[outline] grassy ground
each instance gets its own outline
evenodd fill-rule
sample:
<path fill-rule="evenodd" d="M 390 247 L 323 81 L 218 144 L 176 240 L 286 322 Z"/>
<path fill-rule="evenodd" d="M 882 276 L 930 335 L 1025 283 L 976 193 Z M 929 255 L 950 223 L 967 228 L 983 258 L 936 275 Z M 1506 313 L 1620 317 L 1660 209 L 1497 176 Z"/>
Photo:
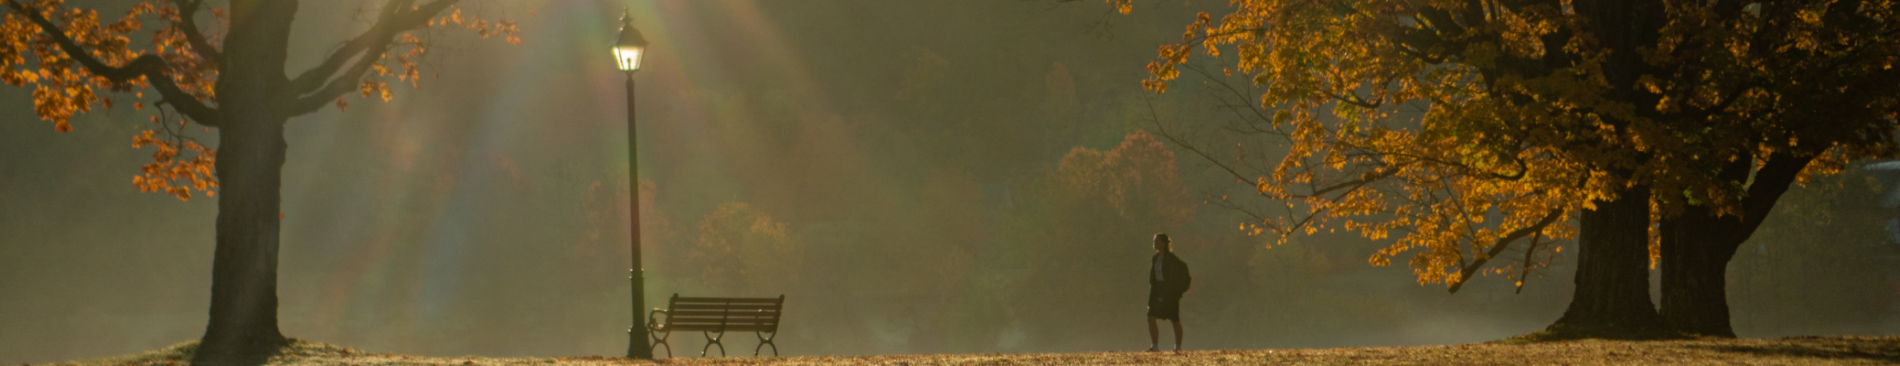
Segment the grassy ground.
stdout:
<path fill-rule="evenodd" d="M 1535 365 L 1606 364 L 1629 365 L 1873 365 L 1900 364 L 1900 337 L 1803 337 L 1779 339 L 1717 339 L 1657 341 L 1618 341 L 1586 340 L 1511 344 L 1507 342 L 1439 346 L 1187 351 L 1180 353 L 1107 352 L 1097 353 L 928 355 L 678 358 L 656 361 L 637 361 L 601 356 L 544 358 L 430 357 L 372 353 L 326 344 L 298 340 L 281 355 L 271 359 L 273 365 L 322 366 L 433 365 L 447 366 L 608 365 L 651 364 L 688 365 Z M 111 358 L 51 364 L 79 366 L 150 366 L 186 364 L 196 343 L 186 343 L 139 354 Z"/>

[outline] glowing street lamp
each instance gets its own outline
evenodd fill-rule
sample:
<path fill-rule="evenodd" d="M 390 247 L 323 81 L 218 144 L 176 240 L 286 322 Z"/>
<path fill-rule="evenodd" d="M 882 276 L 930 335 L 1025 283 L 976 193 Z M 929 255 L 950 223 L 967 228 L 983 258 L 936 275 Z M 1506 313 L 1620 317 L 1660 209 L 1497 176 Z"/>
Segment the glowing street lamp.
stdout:
<path fill-rule="evenodd" d="M 623 11 L 623 25 L 613 50 L 619 69 L 626 73 L 627 123 L 629 154 L 631 237 L 631 253 L 632 266 L 630 273 L 633 320 L 633 327 L 629 329 L 629 345 L 627 357 L 634 359 L 653 359 L 646 334 L 647 324 L 641 310 L 645 308 L 644 295 L 644 277 L 641 256 L 641 243 L 637 159 L 637 137 L 635 120 L 635 83 L 632 75 L 642 66 L 641 60 L 645 53 L 647 42 L 631 24 L 631 17 Z"/>
<path fill-rule="evenodd" d="M 623 13 L 623 26 L 613 50 L 617 60 L 619 69 L 628 73 L 630 78 L 633 72 L 638 71 L 641 66 L 641 59 L 644 54 L 647 43 L 640 33 L 632 26 L 630 16 Z"/>

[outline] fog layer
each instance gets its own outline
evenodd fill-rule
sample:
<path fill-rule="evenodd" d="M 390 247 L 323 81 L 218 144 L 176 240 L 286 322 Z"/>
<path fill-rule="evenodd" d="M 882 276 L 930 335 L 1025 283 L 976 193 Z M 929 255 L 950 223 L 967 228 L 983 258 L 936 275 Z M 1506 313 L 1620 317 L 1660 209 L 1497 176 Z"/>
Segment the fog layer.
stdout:
<path fill-rule="evenodd" d="M 1200 11 L 1218 9 L 1221 1 L 1147 2 L 1125 17 L 1094 1 L 638 0 L 632 1 L 473 1 L 467 11 L 520 21 L 522 45 L 440 31 L 419 89 L 399 88 L 394 101 L 364 100 L 291 120 L 285 173 L 279 317 L 286 336 L 374 351 L 434 355 L 537 356 L 623 355 L 631 322 L 629 208 L 624 80 L 608 54 L 624 6 L 653 46 L 638 79 L 640 209 L 648 307 L 665 307 L 668 296 L 780 296 L 787 298 L 779 345 L 784 355 L 1140 350 L 1148 346 L 1143 317 L 1150 235 L 1167 231 L 1195 277 L 1182 308 L 1189 349 L 1409 345 L 1488 341 L 1538 330 L 1561 314 L 1568 301 L 1573 250 L 1527 281 L 1521 293 L 1504 278 L 1479 278 L 1453 296 L 1436 284 L 1417 284 L 1406 267 L 1372 267 L 1365 260 L 1384 243 L 1324 232 L 1272 247 L 1235 229 L 1244 216 L 1202 202 L 1207 195 L 1246 194 L 1248 188 L 1146 130 L 1159 120 L 1191 128 L 1222 113 L 1184 81 L 1163 97 L 1141 91 L 1142 67 Z M 32 114 L 29 90 L 0 87 L 0 364 L 37 363 L 131 353 L 198 338 L 208 307 L 215 199 L 139 193 L 129 180 L 152 151 L 129 148 L 148 115 L 124 108 L 85 114 L 63 135 Z M 1795 189 L 1730 267 L 1736 331 L 1744 337 L 1896 333 L 1894 251 L 1881 232 L 1886 213 L 1872 203 L 1886 189 L 1858 170 Z M 293 73 L 368 24 L 352 16 L 356 1 L 304 1 L 291 56 Z M 698 356 L 699 334 L 674 334 L 676 356 Z M 750 355 L 751 334 L 731 334 L 730 355 Z"/>

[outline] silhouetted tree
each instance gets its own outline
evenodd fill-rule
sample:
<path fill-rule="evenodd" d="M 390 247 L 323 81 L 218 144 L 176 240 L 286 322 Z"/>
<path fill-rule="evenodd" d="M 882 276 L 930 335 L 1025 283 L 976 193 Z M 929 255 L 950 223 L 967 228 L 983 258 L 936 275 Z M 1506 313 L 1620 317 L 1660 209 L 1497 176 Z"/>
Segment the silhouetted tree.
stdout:
<path fill-rule="evenodd" d="M 730 202 L 720 206 L 697 224 L 697 235 L 686 258 L 689 268 L 696 269 L 698 279 L 709 288 L 727 292 L 729 296 L 755 296 L 777 295 L 774 291 L 781 291 L 799 282 L 800 247 L 791 242 L 791 237 L 786 224 L 778 221 L 742 202 Z"/>
<path fill-rule="evenodd" d="M 279 248 L 281 171 L 285 158 L 284 128 L 290 117 L 311 113 L 330 105 L 345 106 L 342 96 L 353 93 L 391 98 L 384 76 L 415 84 L 419 77 L 417 61 L 426 48 L 410 31 L 427 26 L 463 25 L 485 36 L 499 34 L 516 43 L 514 23 L 465 18 L 458 9 L 445 18 L 436 18 L 454 7 L 458 0 L 392 0 L 375 10 L 375 24 L 334 49 L 313 68 L 289 78 L 287 48 L 299 1 L 231 0 L 229 11 L 207 7 L 202 0 L 141 1 L 132 4 L 124 18 L 102 24 L 97 9 L 71 8 L 59 0 L 6 0 L 9 12 L 0 27 L 0 82 L 34 89 L 35 111 L 62 132 L 70 130 L 69 119 L 98 105 L 112 106 L 111 98 L 99 92 L 133 93 L 135 110 L 145 107 L 144 90 L 156 91 L 162 116 L 181 115 L 179 121 L 154 116 L 158 129 L 135 136 L 134 145 L 154 145 L 159 151 L 134 182 L 145 191 L 164 191 L 185 200 L 193 189 L 212 195 L 211 188 L 220 188 L 209 323 L 192 362 L 197 365 L 258 364 L 286 340 L 277 326 L 276 274 Z M 219 131 L 216 151 L 182 137 L 186 121 Z M 207 32 L 197 22 L 206 13 L 221 23 L 223 32 Z M 132 42 L 131 35 L 151 32 L 150 42 Z"/>

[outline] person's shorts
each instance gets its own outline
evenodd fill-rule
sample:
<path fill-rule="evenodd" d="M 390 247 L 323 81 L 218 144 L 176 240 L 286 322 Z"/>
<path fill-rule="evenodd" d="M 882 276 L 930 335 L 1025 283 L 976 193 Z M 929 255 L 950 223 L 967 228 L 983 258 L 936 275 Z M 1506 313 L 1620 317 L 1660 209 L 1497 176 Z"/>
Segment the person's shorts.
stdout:
<path fill-rule="evenodd" d="M 1153 318 L 1171 320 L 1179 320 L 1179 299 L 1164 299 L 1150 300 L 1148 308 L 1147 315 Z"/>

